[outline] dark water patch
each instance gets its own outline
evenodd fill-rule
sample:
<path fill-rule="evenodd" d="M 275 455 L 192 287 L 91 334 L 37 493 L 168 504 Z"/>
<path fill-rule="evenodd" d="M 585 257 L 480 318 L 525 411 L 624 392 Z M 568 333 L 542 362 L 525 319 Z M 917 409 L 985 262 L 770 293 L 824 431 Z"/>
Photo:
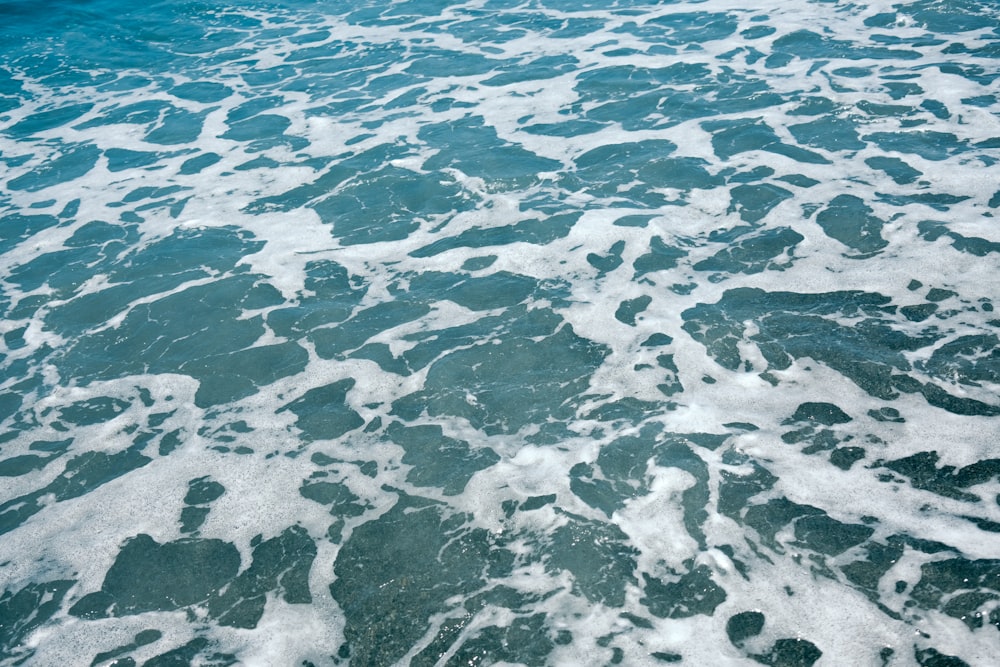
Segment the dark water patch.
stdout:
<path fill-rule="evenodd" d="M 727 635 L 731 643 L 738 647 L 746 640 L 752 637 L 759 635 L 763 629 L 765 622 L 765 618 L 764 614 L 758 611 L 748 611 L 735 614 L 728 619 L 726 629 Z"/>
<path fill-rule="evenodd" d="M 166 187 L 146 186 L 142 186 L 131 190 L 122 198 L 121 203 L 133 203 L 145 200 L 152 200 L 163 199 L 175 193 L 185 190 L 187 188 L 177 185 L 171 185 Z M 140 206 L 137 210 L 144 208 Z"/>
<path fill-rule="evenodd" d="M 301 430 L 304 437 L 313 440 L 334 439 L 363 425 L 364 421 L 346 402 L 347 393 L 355 384 L 355 379 L 347 378 L 324 386 L 308 390 L 300 397 L 280 408 L 278 412 L 289 410 L 297 416 L 296 425 Z"/>
<path fill-rule="evenodd" d="M 256 169 L 277 169 L 282 165 L 278 161 L 264 157 L 259 157 L 240 164 L 234 167 L 234 171 L 248 171 Z"/>
<path fill-rule="evenodd" d="M 731 202 L 728 212 L 738 212 L 741 218 L 748 223 L 754 223 L 762 219 L 775 207 L 783 201 L 792 197 L 792 193 L 785 189 L 772 184 L 746 184 L 733 187 L 730 192 Z"/>
<path fill-rule="evenodd" d="M 743 522 L 757 532 L 761 539 L 762 543 L 779 553 L 784 553 L 783 549 L 776 539 L 776 535 L 787 525 L 803 517 L 827 516 L 822 509 L 809 505 L 800 504 L 783 497 L 772 499 L 762 504 L 749 505 L 743 517 Z"/>
<path fill-rule="evenodd" d="M 621 170 L 634 174 L 652 160 L 665 158 L 676 150 L 676 144 L 666 140 L 650 140 L 639 142 L 632 142 L 602 146 L 590 150 L 578 156 L 575 160 L 578 173 L 587 180 L 599 181 L 609 171 L 617 172 Z M 607 169 L 610 165 L 615 169 Z"/>
<path fill-rule="evenodd" d="M 889 244 L 880 234 L 885 222 L 873 214 L 872 209 L 861 199 L 852 195 L 839 195 L 830 202 L 829 206 L 817 214 L 816 222 L 828 236 L 865 255 L 880 251 Z"/>
<path fill-rule="evenodd" d="M 508 245 L 521 242 L 539 245 L 545 245 L 557 239 L 566 237 L 583 213 L 577 211 L 543 218 L 530 218 L 511 225 L 497 227 L 471 228 L 453 236 L 448 236 L 409 253 L 413 257 L 420 258 L 431 257 L 456 248 L 479 248 Z"/>
<path fill-rule="evenodd" d="M 919 0 L 909 5 L 901 5 L 895 9 L 899 12 L 910 17 L 927 30 L 934 33 L 961 33 L 989 27 L 994 27 L 990 19 L 990 15 L 984 11 L 982 4 L 971 0 L 962 0 L 946 7 L 940 5 L 929 0 Z"/>
<path fill-rule="evenodd" d="M 572 327 L 553 314 L 538 310 L 513 323 L 509 332 L 500 336 L 497 344 L 487 344 L 454 351 L 439 358 L 431 365 L 423 389 L 398 400 L 393 405 L 392 413 L 408 420 L 415 418 L 425 411 L 431 416 L 452 415 L 467 418 L 473 426 L 490 434 L 515 432 L 526 425 L 554 419 L 569 419 L 592 374 L 609 352 L 603 346 L 575 335 Z M 466 398 L 469 394 L 476 399 L 473 403 Z"/>
<path fill-rule="evenodd" d="M 967 336 L 959 339 L 947 345 L 953 345 L 957 344 L 961 347 L 967 347 L 970 339 L 973 341 L 973 346 L 979 348 L 984 344 L 988 348 L 996 346 L 997 341 L 995 336 L 989 336 L 985 337 L 979 336 Z M 926 297 L 929 301 L 937 303 L 958 296 L 955 291 L 934 287 L 927 291 Z"/>
<path fill-rule="evenodd" d="M 160 118 L 158 126 L 146 133 L 145 140 L 150 143 L 165 145 L 185 145 L 197 141 L 203 130 L 204 120 L 212 110 L 197 112 L 176 109 L 168 112 Z"/>
<path fill-rule="evenodd" d="M 661 401 L 643 401 L 629 396 L 618 400 L 604 404 L 583 415 L 584 419 L 592 419 L 605 422 L 624 422 L 637 424 L 654 415 L 661 414 L 666 409 L 672 409 L 677 406 L 668 403 L 666 407 Z M 665 394 L 669 395 L 665 390 Z"/>
<path fill-rule="evenodd" d="M 108 421 L 125 411 L 130 405 L 129 401 L 103 396 L 76 402 L 59 410 L 59 419 L 74 425 L 91 425 Z"/>
<path fill-rule="evenodd" d="M 938 309 L 938 304 L 927 303 L 925 304 L 920 304 L 900 307 L 900 313 L 907 319 L 914 322 L 921 322 L 925 320 L 935 313 Z"/>
<path fill-rule="evenodd" d="M 3 216 L 0 221 L 5 231 L 4 235 L 0 238 L 0 251 L 7 252 L 25 239 L 45 229 L 59 224 L 59 219 L 55 216 L 44 214 L 36 214 L 28 215 L 18 212 L 14 212 Z"/>
<path fill-rule="evenodd" d="M 419 132 L 419 138 L 441 151 L 426 161 L 424 167 L 429 170 L 439 170 L 453 167 L 469 175 L 482 178 L 494 187 L 511 188 L 523 188 L 537 183 L 540 172 L 553 172 L 562 168 L 560 162 L 538 156 L 519 146 L 500 140 L 493 128 L 485 125 L 482 118 L 476 117 L 425 126 Z M 452 198 L 447 200 L 449 208 L 453 206 Z"/>
<path fill-rule="evenodd" d="M 592 71 L 579 73 L 576 77 L 575 91 L 585 100 L 594 100 L 606 104 L 613 100 L 627 100 L 634 99 L 651 90 L 667 84 L 677 85 L 703 79 L 708 75 L 708 70 L 704 65 L 692 64 L 680 64 L 670 67 L 656 69 L 631 65 L 621 65 L 613 64 Z"/>
<path fill-rule="evenodd" d="M 494 264 L 498 258 L 497 255 L 485 255 L 483 256 L 473 257 L 466 260 L 461 267 L 463 271 L 476 272 L 488 268 Z"/>
<path fill-rule="evenodd" d="M 940 457 L 937 451 L 926 451 L 902 458 L 881 463 L 887 468 L 910 479 L 913 487 L 958 500 L 975 503 L 981 500 L 979 496 L 964 489 L 985 483 L 996 478 L 1000 473 L 1000 459 L 984 459 L 960 468 L 948 465 L 937 467 Z"/>
<path fill-rule="evenodd" d="M 240 563 L 239 553 L 235 546 L 220 540 L 186 539 L 160 544 L 147 535 L 141 534 L 126 542 L 106 575 L 100 591 L 83 596 L 69 611 L 71 615 L 87 619 L 137 614 L 149 611 L 166 611 L 178 609 L 207 600 L 212 593 L 221 588 L 235 577 Z"/>
<path fill-rule="evenodd" d="M 701 126 L 712 135 L 713 150 L 719 159 L 726 160 L 740 153 L 760 150 L 785 156 L 802 163 L 813 164 L 828 164 L 829 160 L 821 155 L 806 149 L 781 142 L 774 130 L 761 119 L 749 119 L 730 121 L 705 121 Z"/>
<path fill-rule="evenodd" d="M 910 378 L 899 378 L 896 383 L 900 391 L 911 392 L 917 391 L 921 393 L 930 405 L 940 408 L 958 415 L 978 416 L 993 416 L 1000 415 L 1000 407 L 975 399 L 956 396 L 937 385 L 929 382 L 921 385 Z"/>
<path fill-rule="evenodd" d="M 137 649 L 155 642 L 162 638 L 163 634 L 158 630 L 150 629 L 137 632 L 132 641 L 108 651 L 97 654 L 91 664 L 91 667 L 95 667 L 101 663 L 106 662 L 115 658 L 120 659 L 111 664 L 117 667 L 124 667 L 128 664 L 135 664 L 134 660 L 130 663 L 126 662 L 132 658 L 121 658 Z"/>
<path fill-rule="evenodd" d="M 491 448 L 483 447 L 472 450 L 467 442 L 445 436 L 440 425 L 423 425 L 407 427 L 398 422 L 393 422 L 386 430 L 386 435 L 406 451 L 401 461 L 405 465 L 413 466 L 407 475 L 406 480 L 416 486 L 426 486 L 442 488 L 444 495 L 456 495 L 462 492 L 475 472 L 488 468 L 501 459 Z"/>
<path fill-rule="evenodd" d="M 727 246 L 711 257 L 693 264 L 693 268 L 700 271 L 715 271 L 725 275 L 738 273 L 753 274 L 768 270 L 783 270 L 791 266 L 792 258 L 792 251 L 805 237 L 788 227 L 778 227 L 764 230 L 741 239 L 730 241 Z M 787 256 L 787 261 L 780 261 Z"/>
<path fill-rule="evenodd" d="M 531 307 L 526 303 L 516 303 L 521 287 L 532 285 L 532 298 L 549 300 L 553 304 L 563 304 L 567 295 L 566 284 L 561 281 L 548 281 L 540 283 L 510 273 L 510 278 L 515 286 L 511 294 L 498 296 L 496 304 L 505 303 L 514 304 L 500 313 L 489 314 L 469 323 L 438 329 L 433 329 L 404 335 L 403 340 L 417 343 L 396 359 L 385 344 L 369 344 L 358 350 L 353 356 L 373 359 L 385 368 L 406 375 L 423 368 L 440 357 L 458 348 L 478 345 L 484 340 L 506 337 L 513 333 L 534 331 L 537 336 L 545 335 L 549 325 L 542 323 L 548 318 L 547 314 Z M 473 281 L 477 286 L 476 290 L 459 296 L 449 289 L 450 298 L 465 305 L 480 307 L 487 305 L 474 294 L 480 286 L 484 288 L 490 284 L 490 280 L 485 277 Z M 445 279 L 446 283 L 462 287 L 465 278 L 455 276 Z M 409 295 L 430 300 L 437 296 L 434 292 L 415 296 L 410 291 Z M 507 277 L 500 273 L 496 285 L 503 286 Z M 494 296 L 487 296 L 491 301 Z"/>
<path fill-rule="evenodd" d="M 0 460 L 0 477 L 15 477 L 25 475 L 38 470 L 42 469 L 52 461 L 60 456 L 61 453 L 56 453 L 50 456 L 42 456 L 30 454 L 13 456 Z"/>
<path fill-rule="evenodd" d="M 244 274 L 218 280 L 209 285 L 198 285 L 132 308 L 118 327 L 106 329 L 78 340 L 62 354 L 62 370 L 86 382 L 143 373 L 180 372 L 200 381 L 196 402 L 201 406 L 215 405 L 251 395 L 261 386 L 302 370 L 308 361 L 307 352 L 294 342 L 255 346 L 264 331 L 261 316 L 239 319 L 244 310 L 279 304 L 282 300 L 274 288 L 259 281 L 257 277 Z M 50 320 L 63 313 L 53 310 Z"/>
<path fill-rule="evenodd" d="M 923 57 L 916 51 L 861 45 L 855 42 L 830 38 L 808 30 L 803 29 L 779 37 L 772 45 L 772 54 L 768 59 L 768 66 L 777 67 L 787 63 L 789 58 L 798 58 L 809 61 L 814 60 L 844 59 L 851 60 L 871 59 L 888 60 L 914 60 Z"/>
<path fill-rule="evenodd" d="M 203 230 L 180 230 L 143 248 L 121 256 L 110 253 L 103 267 L 111 285 L 103 290 L 82 295 L 51 310 L 45 323 L 59 333 L 73 337 L 80 334 L 85 328 L 104 324 L 126 309 L 134 300 L 161 292 L 170 292 L 188 281 L 209 277 L 210 273 L 231 271 L 244 255 L 262 249 L 263 243 L 254 240 L 249 233 L 231 228 L 215 228 Z M 99 227 L 84 227 L 93 241 L 88 246 L 103 246 L 106 239 L 115 241 L 108 250 L 124 249 L 124 243 L 137 239 L 134 230 L 128 226 L 123 237 L 121 228 L 101 222 Z M 194 307 L 198 306 L 199 290 L 188 293 Z"/>
<path fill-rule="evenodd" d="M 111 270 L 121 253 L 125 251 L 130 234 L 126 232 L 119 234 L 102 234 L 108 229 L 114 229 L 110 224 L 94 221 L 80 228 L 79 232 L 68 240 L 64 249 L 38 254 L 32 259 L 11 269 L 8 274 L 9 280 L 27 290 L 37 290 L 43 286 L 47 287 L 46 302 L 69 298 L 78 293 L 83 284 L 92 277 L 95 270 Z"/>
<path fill-rule="evenodd" d="M 662 333 L 654 333 L 647 338 L 642 344 L 643 347 L 653 347 L 669 345 L 673 342 L 673 338 L 666 334 Z"/>
<path fill-rule="evenodd" d="M 448 273 L 426 272 L 407 277 L 409 284 L 408 294 L 414 298 L 430 301 L 443 298 L 475 311 L 481 311 L 512 307 L 529 299 L 538 288 L 538 282 L 530 277 L 505 271 L 498 271 L 485 276 L 471 277 Z"/>
<path fill-rule="evenodd" d="M 678 12 L 651 19 L 645 24 L 654 26 L 663 31 L 658 37 L 657 41 L 661 41 L 678 46 L 684 46 L 728 38 L 736 32 L 738 25 L 736 17 L 732 14 L 717 12 L 699 11 L 701 12 Z"/>
<path fill-rule="evenodd" d="M 543 56 L 526 63 L 522 62 L 498 67 L 500 73 L 483 81 L 483 85 L 492 86 L 504 86 L 529 81 L 534 81 L 550 79 L 572 70 L 579 60 L 572 56 Z"/>
<path fill-rule="evenodd" d="M 971 198 L 970 196 L 958 195 L 953 195 L 945 193 L 939 193 L 921 192 L 921 193 L 901 195 L 878 193 L 877 197 L 877 201 L 884 202 L 900 207 L 915 203 L 930 207 L 938 211 L 948 211 L 951 206 L 966 201 Z"/>
<path fill-rule="evenodd" d="M 253 542 L 253 559 L 249 567 L 237 575 L 241 558 L 235 546 L 222 540 L 188 538 L 160 544 L 143 533 L 126 542 L 106 575 L 100 591 L 83 596 L 68 612 L 85 620 L 181 609 L 197 604 L 204 604 L 211 619 L 222 625 L 253 629 L 263 614 L 267 593 L 278 593 L 290 604 L 309 603 L 308 575 L 316 552 L 315 545 L 302 528 L 290 527 L 276 537 L 263 542 L 259 535 Z"/>
<path fill-rule="evenodd" d="M 258 114 L 242 120 L 230 120 L 226 122 L 229 128 L 220 138 L 245 143 L 249 152 L 258 152 L 285 145 L 294 150 L 302 150 L 308 146 L 309 142 L 303 138 L 286 135 L 286 131 L 291 125 L 291 121 L 284 116 L 273 114 Z"/>
<path fill-rule="evenodd" d="M 665 140 L 648 140 L 603 146 L 590 150 L 575 159 L 576 169 L 566 187 L 583 188 L 597 196 L 619 199 L 627 190 L 629 199 L 657 208 L 669 202 L 664 195 L 654 192 L 653 188 L 665 188 L 684 191 L 695 189 L 709 189 L 722 184 L 722 180 L 709 172 L 707 162 L 700 158 L 670 155 L 677 149 L 673 143 Z"/>
<path fill-rule="evenodd" d="M 913 95 L 920 95 L 924 94 L 924 90 L 919 84 L 907 81 L 891 80 L 887 80 L 882 84 L 891 99 L 898 100 Z M 929 109 L 928 102 L 933 103 L 933 100 L 927 100 L 921 105 Z M 889 76 L 884 76 L 883 79 L 889 79 Z M 935 108 L 940 108 L 935 105 Z"/>
<path fill-rule="evenodd" d="M 799 143 L 830 151 L 853 151 L 862 149 L 866 146 L 865 142 L 861 141 L 854 123 L 847 119 L 839 118 L 822 118 L 807 123 L 797 124 L 788 126 L 788 129 Z"/>
<path fill-rule="evenodd" d="M 700 158 L 686 157 L 655 158 L 638 170 L 637 174 L 643 183 L 650 187 L 657 187 L 677 189 L 685 191 L 693 189 L 710 189 L 720 184 L 720 180 L 707 169 L 708 163 Z"/>
<path fill-rule="evenodd" d="M 599 271 L 598 277 L 602 277 L 606 274 L 618 268 L 623 262 L 622 254 L 626 245 L 624 240 L 618 240 L 609 249 L 606 254 L 589 253 L 586 258 L 588 263 Z"/>
<path fill-rule="evenodd" d="M 542 496 L 534 496 L 530 497 L 521 504 L 520 509 L 522 511 L 529 511 L 540 508 L 555 502 L 557 497 L 555 493 Z"/>
<path fill-rule="evenodd" d="M 792 421 L 799 422 L 813 422 L 829 426 L 846 423 L 852 421 L 851 417 L 835 404 L 822 402 L 807 402 L 799 405 L 791 418 Z"/>
<path fill-rule="evenodd" d="M 622 607 L 625 603 L 626 586 L 636 583 L 634 572 L 639 552 L 629 545 L 627 535 L 615 524 L 592 520 L 565 512 L 559 512 L 567 520 L 545 539 L 547 557 L 544 562 L 548 572 L 569 571 L 573 576 L 573 591 L 596 603 L 602 603 L 612 607 Z"/>
<path fill-rule="evenodd" d="M 739 288 L 727 291 L 716 305 L 701 304 L 683 312 L 684 328 L 694 339 L 704 344 L 717 363 L 730 370 L 751 369 L 738 350 L 738 344 L 744 340 L 745 322 L 754 321 L 759 331 L 748 338 L 757 344 L 769 366 L 781 370 L 789 367 L 793 359 L 810 357 L 843 374 L 874 397 L 885 399 L 895 398 L 896 372 L 911 370 L 902 351 L 919 349 L 931 343 L 934 339 L 912 338 L 892 328 L 890 317 L 895 309 L 889 298 L 879 294 L 851 291 L 810 294 L 786 292 L 767 292 L 751 288 Z M 851 326 L 843 326 L 833 318 L 848 317 L 859 319 Z"/>
<path fill-rule="evenodd" d="M 315 542 L 301 526 L 291 526 L 275 537 L 265 540 L 259 535 L 251 541 L 252 550 L 252 561 L 248 568 L 235 577 L 223 590 L 218 590 L 208 599 L 207 606 L 209 616 L 221 625 L 249 629 L 255 628 L 263 615 L 267 598 L 276 595 L 289 604 L 310 604 L 312 600 L 308 582 L 311 568 L 317 552 Z"/>
<path fill-rule="evenodd" d="M 101 154 L 101 150 L 95 145 L 88 143 L 82 144 L 62 144 L 58 155 L 26 174 L 14 178 L 7 181 L 7 187 L 12 190 L 24 190 L 30 192 L 36 192 L 53 186 L 72 181 L 85 175 L 94 167 Z"/>
<path fill-rule="evenodd" d="M 79 118 L 91 110 L 95 106 L 91 103 L 77 103 L 36 111 L 29 116 L 7 128 L 4 133 L 15 139 L 22 140 L 30 138 L 34 134 L 48 131 L 65 125 Z"/>
<path fill-rule="evenodd" d="M 636 317 L 647 309 L 653 298 L 645 294 L 644 296 L 621 302 L 615 313 L 615 318 L 623 323 L 634 327 L 636 324 Z"/>
<path fill-rule="evenodd" d="M 921 236 L 930 242 L 934 242 L 943 237 L 951 239 L 953 247 L 958 251 L 981 257 L 985 257 L 991 253 L 1000 253 L 1000 243 L 977 237 L 971 237 L 949 230 L 946 223 L 938 221 L 924 220 L 917 224 Z"/>
<path fill-rule="evenodd" d="M 981 530 L 987 532 L 996 533 L 1000 533 L 1000 522 L 993 521 L 985 518 L 965 515 L 962 515 L 961 518 L 971 523 Z"/>
<path fill-rule="evenodd" d="M 945 614 L 963 621 L 972 629 L 982 626 L 987 618 L 992 624 L 997 616 L 992 603 L 1000 598 L 1000 561 L 987 559 L 969 560 L 960 558 L 932 561 L 921 565 L 921 578 L 912 588 L 910 596 L 923 609 L 941 609 Z"/>
<path fill-rule="evenodd" d="M 183 645 L 158 655 L 144 662 L 142 667 L 179 667 L 183 665 L 204 664 L 210 664 L 214 667 L 228 667 L 239 663 L 236 656 L 215 650 L 214 643 L 204 637 L 196 637 Z M 122 658 L 124 662 L 132 658 Z M 135 663 L 123 663 L 122 667 L 128 664 Z"/>
<path fill-rule="evenodd" d="M 710 569 L 704 565 L 693 566 L 693 562 L 688 562 L 689 571 L 682 573 L 673 573 L 677 580 L 665 582 L 659 579 L 655 579 L 643 573 L 645 597 L 639 601 L 655 616 L 662 618 L 686 618 L 697 615 L 712 616 L 716 608 L 727 599 L 726 591 L 712 579 Z"/>
<path fill-rule="evenodd" d="M 301 296 L 296 305 L 273 309 L 268 313 L 267 323 L 278 335 L 294 338 L 298 338 L 322 326 L 347 320 L 364 297 L 365 287 L 359 278 L 350 275 L 345 268 L 333 261 L 324 260 L 306 263 L 306 278 L 304 286 L 307 293 Z"/>
<path fill-rule="evenodd" d="M 506 661 L 512 664 L 522 664 L 528 667 L 543 667 L 551 663 L 546 659 L 556 644 L 548 636 L 545 613 L 517 617 L 507 626 L 489 626 L 481 630 L 464 642 L 445 664 L 449 667 L 457 667 L 461 665 L 478 664 L 482 661 Z M 427 662 L 422 664 L 430 665 L 434 663 Z"/>
<path fill-rule="evenodd" d="M 539 666 L 546 664 L 545 658 L 555 645 L 573 643 L 572 634 L 567 630 L 553 631 L 546 623 L 547 615 L 543 613 L 530 614 L 527 610 L 535 603 L 548 596 L 529 595 L 501 585 L 467 598 L 458 615 L 447 618 L 432 641 L 411 660 L 410 664 L 416 667 L 429 667 L 440 664 L 443 657 L 465 634 L 468 638 L 445 664 L 452 667 L 489 661 L 498 655 L 513 663 Z M 487 606 L 513 611 L 514 618 L 507 624 L 487 626 L 475 634 L 466 629 Z"/>
<path fill-rule="evenodd" d="M 803 444 L 802 453 L 808 455 L 831 450 L 843 441 L 850 440 L 851 436 L 842 439 L 833 431 L 829 429 L 819 428 L 813 425 L 808 425 L 801 428 L 782 434 L 781 440 L 789 444 Z"/>
<path fill-rule="evenodd" d="M 788 112 L 790 116 L 816 116 L 829 115 L 838 111 L 840 107 L 832 100 L 826 97 L 812 95 L 802 97 L 798 106 Z"/>
<path fill-rule="evenodd" d="M 851 548 L 860 544 L 868 539 L 874 532 L 873 528 L 860 524 L 847 524 L 836 520 L 826 515 L 805 516 L 795 522 L 794 532 L 796 541 L 789 544 L 809 549 L 828 556 L 836 556 Z"/>
<path fill-rule="evenodd" d="M 191 534 L 197 532 L 207 518 L 210 511 L 210 507 L 198 506 L 186 506 L 182 509 L 179 521 L 181 525 L 179 530 L 183 534 Z"/>
<path fill-rule="evenodd" d="M 751 472 L 742 475 L 725 470 L 720 471 L 720 481 L 717 505 L 718 512 L 735 520 L 742 520 L 743 509 L 748 506 L 749 500 L 755 496 L 772 488 L 779 479 L 757 462 L 750 461 Z"/>
<path fill-rule="evenodd" d="M 46 582 L 31 583 L 16 591 L 5 587 L 0 598 L 0 619 L 4 619 L 0 626 L 0 659 L 12 660 L 12 664 L 26 664 L 36 651 L 25 642 L 32 633 L 45 624 L 60 610 L 65 595 L 76 582 L 71 580 L 54 580 Z"/>
<path fill-rule="evenodd" d="M 372 336 L 395 327 L 418 319 L 430 312 L 430 306 L 424 303 L 405 300 L 381 302 L 358 312 L 348 320 L 335 327 L 318 327 L 309 332 L 307 339 L 313 343 L 317 354 L 322 358 L 340 358 L 365 344 Z"/>
<path fill-rule="evenodd" d="M 751 656 L 756 662 L 773 667 L 810 667 L 822 656 L 822 652 L 815 644 L 805 639 L 795 638 L 778 639 L 767 653 Z"/>
<path fill-rule="evenodd" d="M 834 448 L 830 454 L 829 459 L 831 463 L 842 470 L 850 470 L 854 463 L 864 459 L 866 455 L 865 449 L 861 447 L 852 446 Z"/>
<path fill-rule="evenodd" d="M 726 176 L 728 183 L 754 183 L 758 181 L 764 181 L 776 173 L 774 169 L 765 165 L 759 165 L 751 169 L 744 171 L 737 171 L 731 168 L 725 168 L 719 172 L 719 176 Z"/>
<path fill-rule="evenodd" d="M 395 664 L 430 628 L 430 618 L 453 609 L 452 598 L 469 596 L 479 590 L 490 576 L 501 576 L 509 571 L 513 556 L 505 550 L 492 547 L 488 531 L 468 526 L 469 516 L 447 512 L 444 506 L 419 498 L 402 495 L 395 506 L 379 518 L 356 527 L 339 552 L 334 567 L 336 578 L 329 588 L 333 597 L 343 611 L 346 620 L 345 633 L 352 662 L 374 666 Z"/>
<path fill-rule="evenodd" d="M 441 76 L 471 76 L 485 74 L 494 70 L 497 66 L 497 61 L 477 53 L 455 51 L 434 47 L 425 47 L 418 50 L 408 58 L 410 64 L 406 69 L 406 73 L 419 77 L 435 78 Z"/>
<path fill-rule="evenodd" d="M 1000 380 L 1000 338 L 995 334 L 972 334 L 959 337 L 938 347 L 928 360 L 915 363 L 916 367 L 942 380 L 956 382 L 963 385 L 977 387 L 982 383 L 991 384 Z M 929 300 L 941 300 L 936 293 L 932 290 L 927 294 Z"/>
<path fill-rule="evenodd" d="M 527 125 L 522 128 L 524 132 L 531 134 L 567 138 L 580 136 L 597 132 L 606 126 L 606 123 L 581 120 L 568 120 L 563 122 L 553 123 L 536 123 L 531 125 Z"/>
<path fill-rule="evenodd" d="M 943 120 L 950 118 L 951 114 L 945 105 L 941 101 L 930 99 L 926 99 L 921 104 L 921 108 L 928 110 L 937 118 Z M 966 103 L 964 99 L 962 103 Z"/>
<path fill-rule="evenodd" d="M 108 170 L 112 172 L 126 171 L 132 169 L 138 169 L 152 165 L 163 159 L 164 155 L 156 152 L 146 151 L 136 151 L 125 149 L 117 149 L 113 148 L 104 150 L 104 155 L 108 162 Z"/>
<path fill-rule="evenodd" d="M 451 177 L 438 173 L 417 174 L 408 170 L 388 165 L 374 172 L 365 174 L 364 178 L 353 179 L 337 190 L 335 194 L 310 204 L 323 221 L 333 225 L 333 233 L 346 245 L 401 240 L 420 227 L 420 220 L 454 212 L 455 201 L 462 201 L 461 188 Z"/>
<path fill-rule="evenodd" d="M 188 490 L 184 498 L 185 505 L 182 509 L 180 517 L 181 526 L 180 531 L 187 534 L 196 532 L 205 521 L 210 511 L 209 504 L 220 497 L 225 493 L 225 488 L 219 483 L 206 476 L 190 480 L 188 484 Z"/>
<path fill-rule="evenodd" d="M 299 490 L 300 495 L 319 504 L 331 506 L 330 513 L 340 517 L 353 517 L 362 515 L 369 507 L 360 503 L 360 498 L 350 490 L 348 486 L 341 482 L 321 480 L 317 481 L 305 481 Z"/>
<path fill-rule="evenodd" d="M 902 417 L 897 409 L 890 407 L 882 407 L 877 410 L 873 409 L 869 410 L 867 414 L 877 421 L 883 422 L 900 423 L 904 423 L 906 420 Z"/>
<path fill-rule="evenodd" d="M 603 512 L 609 517 L 624 505 L 623 499 L 613 482 L 601 479 L 594 479 L 594 469 L 592 465 L 584 463 L 579 463 L 570 468 L 570 489 L 578 498 L 588 505 Z M 627 497 L 632 495 L 631 489 Z"/>
<path fill-rule="evenodd" d="M 874 143 L 882 150 L 889 153 L 894 152 L 919 155 L 925 159 L 933 161 L 945 160 L 952 155 L 958 154 L 970 150 L 965 141 L 958 139 L 955 134 L 926 130 L 924 131 L 887 132 L 877 132 L 864 136 L 863 139 Z M 895 111 L 889 115 L 897 115 Z"/>
<path fill-rule="evenodd" d="M 904 554 L 905 542 L 894 535 L 884 543 L 872 541 L 864 545 L 864 557 L 860 559 L 843 565 L 839 568 L 851 583 L 874 602 L 878 602 L 880 598 L 879 586 L 882 579 Z M 895 612 L 889 613 L 886 607 L 882 609 L 893 616 Z"/>
<path fill-rule="evenodd" d="M 961 103 L 977 107 L 988 108 L 994 106 L 997 102 L 997 98 L 993 95 L 988 94 L 967 98 L 962 98 Z M 994 45 L 992 48 L 997 55 L 992 56 L 1000 58 L 1000 46 Z"/>
<path fill-rule="evenodd" d="M 921 667 L 970 667 L 969 664 L 957 657 L 943 653 L 934 648 L 921 649 L 915 646 L 914 651 L 915 658 Z"/>
<path fill-rule="evenodd" d="M 112 105 L 101 110 L 100 114 L 76 126 L 75 129 L 83 130 L 112 125 L 143 125 L 150 127 L 155 123 L 165 114 L 172 111 L 176 111 L 176 107 L 164 100 L 146 100 L 122 105 Z"/>
<path fill-rule="evenodd" d="M 233 92 L 231 88 L 221 83 L 209 81 L 194 81 L 176 85 L 171 89 L 171 93 L 180 98 L 208 104 L 218 102 L 223 100 L 230 96 Z"/>
<path fill-rule="evenodd" d="M 654 236 L 650 241 L 649 252 L 640 256 L 634 260 L 633 265 L 635 272 L 635 279 L 650 273 L 671 269 L 675 267 L 680 259 L 687 255 L 687 251 L 676 246 L 669 245 L 659 236 Z"/>

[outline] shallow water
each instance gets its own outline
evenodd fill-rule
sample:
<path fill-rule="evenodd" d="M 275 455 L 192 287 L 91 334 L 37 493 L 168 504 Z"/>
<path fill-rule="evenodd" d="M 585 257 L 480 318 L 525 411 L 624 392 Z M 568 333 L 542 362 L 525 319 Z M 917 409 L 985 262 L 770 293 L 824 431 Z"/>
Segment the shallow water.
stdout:
<path fill-rule="evenodd" d="M 54 2 L 0 1 L 0 665 L 15 665 L 864 665 L 993 666 L 1000 646 L 1000 317 L 995 313 L 1000 235 L 993 216 L 1000 203 L 1000 9 L 990 0 L 687 2 L 552 0 L 444 2 Z"/>

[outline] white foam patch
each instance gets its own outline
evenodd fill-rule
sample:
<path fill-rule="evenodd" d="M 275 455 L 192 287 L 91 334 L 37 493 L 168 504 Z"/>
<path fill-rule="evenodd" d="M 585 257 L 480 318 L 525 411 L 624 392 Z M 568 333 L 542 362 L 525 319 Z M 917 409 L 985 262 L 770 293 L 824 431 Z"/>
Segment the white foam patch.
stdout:
<path fill-rule="evenodd" d="M 638 571 L 655 575 L 661 573 L 665 567 L 675 570 L 682 567 L 683 562 L 696 555 L 699 548 L 684 526 L 681 496 L 694 482 L 693 477 L 688 473 L 675 468 L 663 468 L 650 464 L 647 467 L 648 493 L 626 500 L 624 509 L 616 511 L 612 519 L 629 537 L 632 545 L 639 549 Z"/>

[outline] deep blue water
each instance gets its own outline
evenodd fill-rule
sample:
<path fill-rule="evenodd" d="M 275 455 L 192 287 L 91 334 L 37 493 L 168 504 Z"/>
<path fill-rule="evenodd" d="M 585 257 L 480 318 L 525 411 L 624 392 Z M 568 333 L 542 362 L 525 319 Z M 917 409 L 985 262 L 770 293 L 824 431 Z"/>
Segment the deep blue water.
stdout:
<path fill-rule="evenodd" d="M 1000 281 L 1000 6 L 989 0 L 670 2 L 571 0 L 180 2 L 0 2 L 0 665 L 700 665 L 992 667 L 1000 654 L 1000 320 L 994 308 Z"/>

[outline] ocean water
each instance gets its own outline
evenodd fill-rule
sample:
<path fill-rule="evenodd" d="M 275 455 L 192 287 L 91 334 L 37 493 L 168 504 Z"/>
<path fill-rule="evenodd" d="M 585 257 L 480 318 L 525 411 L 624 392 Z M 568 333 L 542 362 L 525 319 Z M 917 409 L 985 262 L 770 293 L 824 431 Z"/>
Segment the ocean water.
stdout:
<path fill-rule="evenodd" d="M 281 0 L 232 3 L 215 0 L 0 0 L 0 665 L 55 666 L 714 665 L 994 667 L 1000 661 L 1000 282 L 1000 6 L 993 0 L 721 0 L 662 2 L 635 0 Z"/>

